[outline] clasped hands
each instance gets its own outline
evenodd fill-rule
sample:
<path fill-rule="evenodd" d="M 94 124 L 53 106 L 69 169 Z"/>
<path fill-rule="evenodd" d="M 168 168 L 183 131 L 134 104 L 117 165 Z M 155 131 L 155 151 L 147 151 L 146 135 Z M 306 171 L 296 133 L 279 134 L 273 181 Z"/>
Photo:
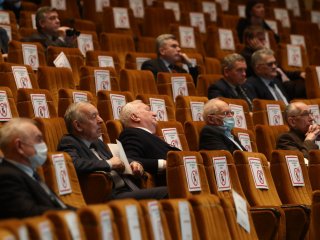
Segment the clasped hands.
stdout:
<path fill-rule="evenodd" d="M 125 166 L 123 162 L 121 161 L 119 157 L 112 157 L 112 158 L 108 160 L 111 162 L 112 166 L 112 170 L 114 170 L 121 173 L 122 172 L 125 170 Z M 133 175 L 138 176 L 142 176 L 144 174 L 144 170 L 142 165 L 138 162 L 136 161 L 132 161 L 130 164 L 131 169 L 133 173 Z"/>

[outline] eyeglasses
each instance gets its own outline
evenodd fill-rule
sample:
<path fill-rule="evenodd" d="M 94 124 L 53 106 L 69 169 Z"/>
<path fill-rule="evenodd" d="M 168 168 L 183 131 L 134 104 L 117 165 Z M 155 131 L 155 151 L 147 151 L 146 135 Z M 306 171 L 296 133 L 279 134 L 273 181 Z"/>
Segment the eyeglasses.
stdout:
<path fill-rule="evenodd" d="M 311 111 L 305 111 L 301 113 L 300 114 L 291 116 L 292 117 L 297 117 L 301 116 L 302 117 L 306 117 L 310 116 L 313 117 L 313 112 Z"/>
<path fill-rule="evenodd" d="M 273 65 L 277 66 L 277 62 L 276 61 L 272 61 L 272 62 L 265 63 L 261 63 L 261 65 L 265 65 L 269 67 L 272 67 Z"/>
<path fill-rule="evenodd" d="M 213 116 L 218 115 L 224 116 L 224 117 L 229 115 L 234 116 L 234 112 L 232 111 L 226 111 L 218 113 L 213 114 L 215 113 L 209 114 L 209 116 Z"/>

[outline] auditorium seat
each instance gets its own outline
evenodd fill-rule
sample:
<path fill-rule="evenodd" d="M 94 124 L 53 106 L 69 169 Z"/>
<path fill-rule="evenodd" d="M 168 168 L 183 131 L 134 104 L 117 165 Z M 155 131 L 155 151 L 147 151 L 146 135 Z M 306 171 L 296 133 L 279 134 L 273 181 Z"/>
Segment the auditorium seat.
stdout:
<path fill-rule="evenodd" d="M 198 96 L 208 97 L 208 88 L 213 84 L 222 78 L 223 78 L 223 75 L 221 74 L 202 74 L 198 76 L 197 84 L 196 88 L 197 90 Z M 220 68 L 219 71 L 220 73 Z"/>
<path fill-rule="evenodd" d="M 119 239 L 124 240 L 128 240 L 138 238 L 142 240 L 147 240 L 148 238 L 146 227 L 143 217 L 141 208 L 138 201 L 131 199 L 123 199 L 121 200 L 113 200 L 108 203 L 109 207 L 112 209 L 115 221 L 115 223 L 120 230 L 119 233 Z"/>
<path fill-rule="evenodd" d="M 183 127 L 181 123 L 177 121 L 159 121 L 157 125 L 156 132 L 155 134 L 170 145 L 179 148 L 184 151 L 188 151 L 189 147 L 186 138 Z"/>
<path fill-rule="evenodd" d="M 9 63 L 3 62 L 5 63 L 0 63 L 0 86 L 4 86 L 10 88 L 16 103 L 17 99 L 17 90 L 20 88 L 30 88 L 37 89 L 39 88 L 38 84 L 36 80 L 36 76 L 33 71 L 31 67 L 27 65 Z"/>
<path fill-rule="evenodd" d="M 63 240 L 72 239 L 86 239 L 85 235 L 84 230 L 80 222 L 80 220 L 76 212 L 72 211 L 63 211 L 55 210 L 57 211 L 50 210 L 52 211 L 46 211 L 45 216 L 50 219 L 50 220 L 54 226 L 55 232 L 58 240 L 59 239 Z"/>
<path fill-rule="evenodd" d="M 28 232 L 28 230 L 25 223 L 21 220 L 12 218 L 11 219 L 7 219 L 0 221 L 0 229 L 5 231 L 4 235 L 12 235 L 15 237 L 12 239 L 29 239 Z M 10 233 L 12 234 L 9 234 Z"/>
<path fill-rule="evenodd" d="M 314 191 L 313 193 L 312 200 L 311 213 L 312 211 L 311 218 L 310 231 L 312 234 L 310 238 L 317 239 L 320 237 L 320 233 L 319 224 L 320 218 L 319 220 L 320 212 L 320 191 Z"/>
<path fill-rule="evenodd" d="M 0 229 L 0 239 L 15 239 L 14 235 L 9 231 L 5 229 L 1 228 Z"/>
<path fill-rule="evenodd" d="M 285 214 L 285 220 L 281 223 L 285 223 L 286 235 L 287 240 L 295 238 L 300 239 L 304 238 L 308 230 L 309 224 L 309 216 L 299 204 L 293 205 L 283 205 L 282 198 L 280 201 L 279 195 L 283 194 L 283 192 L 279 193 L 280 189 L 275 186 L 279 185 L 271 174 L 268 162 L 264 155 L 260 153 L 251 153 L 236 150 L 233 154 L 242 187 L 245 194 L 250 205 L 260 207 L 272 206 L 276 208 L 281 208 Z"/>
<path fill-rule="evenodd" d="M 29 239 L 37 240 L 41 240 L 49 236 L 52 236 L 52 238 L 56 238 L 57 237 L 55 234 L 53 224 L 49 221 L 50 220 L 43 215 L 41 216 L 33 217 L 29 217 L 22 220 L 26 226 L 28 230 L 29 235 Z"/>
<path fill-rule="evenodd" d="M 27 38 L 36 33 L 37 33 L 37 30 L 33 28 L 27 27 L 20 27 L 18 31 L 19 31 L 20 40 L 19 38 L 18 40 L 23 42 L 25 37 L 26 38 Z"/>
<path fill-rule="evenodd" d="M 96 34 L 97 29 L 96 24 L 95 22 L 88 19 L 84 19 L 76 18 L 77 19 L 72 19 L 66 23 L 66 25 L 79 31 L 82 33 L 84 33 L 86 31 L 90 31 L 95 33 Z"/>
<path fill-rule="evenodd" d="M 156 38 L 154 37 L 139 36 L 136 40 L 136 51 L 139 52 L 151 53 L 155 53 L 156 43 Z"/>
<path fill-rule="evenodd" d="M 99 40 L 97 34 L 95 30 L 83 30 L 76 28 L 77 30 L 81 31 L 79 36 L 77 38 L 77 46 L 84 56 L 84 57 L 86 56 L 86 52 L 89 51 L 100 50 L 100 45 Z M 80 40 L 82 36 L 86 37 L 86 39 L 82 44 Z M 89 42 L 88 40 L 89 39 L 93 42 Z"/>
<path fill-rule="evenodd" d="M 20 117 L 32 118 L 36 117 L 45 118 L 53 118 L 57 117 L 57 106 L 54 105 L 53 99 L 51 94 L 48 90 L 44 89 L 18 89 L 17 109 Z"/>
<path fill-rule="evenodd" d="M 159 72 L 157 78 L 157 84 L 158 90 L 160 94 L 164 94 L 172 97 L 172 98 L 175 103 L 175 100 L 176 96 L 180 95 L 187 96 L 196 96 L 196 89 L 191 75 L 186 73 L 169 73 Z"/>
<path fill-rule="evenodd" d="M 119 119 L 119 114 L 121 110 L 121 109 L 125 104 L 134 100 L 134 97 L 133 97 L 131 92 L 113 91 L 108 91 L 102 90 L 98 92 L 98 98 L 97 107 L 99 111 L 101 117 L 104 121 L 116 119 Z"/>
<path fill-rule="evenodd" d="M 206 67 L 204 62 L 204 58 L 203 56 L 205 55 L 195 52 L 188 52 L 187 54 L 189 58 L 198 68 L 198 70 L 199 74 L 203 74 L 206 73 Z"/>
<path fill-rule="evenodd" d="M 166 217 L 164 214 L 162 207 L 159 201 L 151 200 L 140 200 L 139 203 L 142 211 L 142 215 L 145 221 L 146 229 L 148 234 L 148 238 L 151 239 L 155 239 L 159 238 L 164 240 L 168 240 L 172 239 Z"/>
<path fill-rule="evenodd" d="M 305 84 L 307 97 L 310 99 L 311 98 L 320 98 L 320 89 L 319 78 L 317 73 L 317 69 L 319 69 L 319 66 L 312 65 L 310 65 L 305 68 L 306 76 L 305 80 L 307 84 Z M 320 60 L 319 63 L 320 65 Z"/>
<path fill-rule="evenodd" d="M 90 205 L 82 207 L 78 209 L 77 213 L 79 217 L 85 233 L 87 239 L 109 239 L 119 240 L 119 232 L 123 229 L 118 229 L 115 221 L 113 213 L 110 207 L 106 204 L 100 204 L 98 205 Z"/>
<path fill-rule="evenodd" d="M 175 121 L 176 119 L 175 106 L 171 98 L 167 95 L 151 94 L 147 94 L 141 93 L 136 96 L 136 99 L 141 101 L 147 105 L 150 106 L 151 111 L 154 111 L 157 115 L 157 121 Z M 168 117 L 166 119 L 165 115 L 166 116 Z"/>
<path fill-rule="evenodd" d="M 80 18 L 80 15 L 78 7 L 77 2 L 76 0 L 60 1 L 57 1 L 56 5 L 52 5 L 52 2 L 54 1 L 48 0 L 45 0 L 41 1 L 41 6 L 51 6 L 55 8 L 56 8 L 57 12 L 58 12 L 60 21 L 61 21 L 61 25 L 64 25 L 63 20 L 68 19 Z"/>
<path fill-rule="evenodd" d="M 183 96 L 179 95 L 176 99 L 176 120 L 180 122 L 183 124 L 187 121 L 203 121 L 203 115 L 202 117 L 204 104 L 208 101 L 208 97 L 188 96 Z"/>
<path fill-rule="evenodd" d="M 200 133 L 202 129 L 205 125 L 205 122 L 203 121 L 196 121 L 198 122 L 190 121 L 186 121 L 184 124 L 184 129 L 186 138 L 188 142 L 189 147 L 191 151 L 199 151 L 199 141 Z"/>
<path fill-rule="evenodd" d="M 169 198 L 187 198 L 193 195 L 205 194 L 209 194 L 210 190 L 205 171 L 202 158 L 200 153 L 196 152 L 184 151 L 170 151 L 167 155 L 167 183 Z"/>
<path fill-rule="evenodd" d="M 219 59 L 214 57 L 204 57 L 205 71 L 206 74 L 221 74 L 221 64 Z"/>
<path fill-rule="evenodd" d="M 117 74 L 119 74 L 121 68 L 120 61 L 118 55 L 116 51 L 100 51 L 97 50 L 93 51 L 87 51 L 86 54 L 86 66 L 101 67 L 113 67 L 116 71 Z"/>
<path fill-rule="evenodd" d="M 313 191 L 318 190 L 320 190 L 320 177 L 319 173 L 320 167 L 320 158 L 319 153 L 320 155 L 320 150 L 312 150 L 310 151 L 309 152 L 309 157 L 308 172 L 311 185 Z"/>
<path fill-rule="evenodd" d="M 155 59 L 157 58 L 157 54 L 152 52 L 148 53 L 142 52 L 129 52 L 126 54 L 125 61 L 125 68 L 128 69 L 137 70 L 141 70 L 141 66 L 143 62 L 151 59 Z M 156 44 L 153 44 L 153 51 L 154 49 L 154 45 Z"/>
<path fill-rule="evenodd" d="M 231 132 L 234 136 L 238 138 L 241 143 L 242 146 L 249 152 L 258 152 L 257 147 L 255 134 L 252 130 L 240 128 L 238 128 L 234 127 Z"/>
<path fill-rule="evenodd" d="M 172 239 L 180 240 L 189 238 L 195 240 L 200 240 L 199 230 L 198 232 L 197 224 L 193 210 L 190 203 L 185 199 L 166 199 L 160 201 L 162 208 L 167 220 L 169 229 Z M 184 219 L 183 223 L 180 219 Z"/>
<path fill-rule="evenodd" d="M 1 121 L 0 126 L 5 122 L 11 119 L 12 118 L 19 117 L 19 115 L 12 92 L 11 91 L 8 87 L 0 87 L 0 94 L 3 99 L 0 106 L 0 115 Z M 7 103 L 5 102 L 5 98 L 7 99 Z M 11 112 L 11 117 L 10 115 Z"/>
<path fill-rule="evenodd" d="M 158 94 L 158 91 L 154 77 L 151 71 L 145 70 L 136 70 L 122 69 L 120 72 L 120 80 L 119 78 L 121 92 L 122 91 L 128 91 L 132 93 L 135 96 L 141 93 L 148 94 Z"/>
<path fill-rule="evenodd" d="M 72 70 L 73 76 L 76 86 L 80 85 L 79 84 L 80 78 L 79 74 L 81 66 L 85 65 L 84 58 L 81 52 L 78 48 L 67 48 L 61 47 L 49 46 L 47 49 L 47 60 L 48 66 L 54 66 L 54 61 L 58 56 L 61 52 L 63 52 L 67 58 L 70 64 Z"/>
<path fill-rule="evenodd" d="M 123 126 L 119 119 L 113 119 L 115 120 L 110 120 L 106 121 L 106 126 L 107 130 L 110 140 L 111 143 L 116 143 L 116 140 L 120 138 L 119 137 L 121 133 L 123 130 Z"/>
<path fill-rule="evenodd" d="M 252 117 L 254 125 L 261 124 L 274 126 L 275 125 L 286 125 L 286 123 L 284 117 L 285 105 L 283 101 L 272 100 L 258 99 L 257 98 L 253 100 L 253 112 Z"/>
<path fill-rule="evenodd" d="M 33 28 L 32 20 L 32 16 L 33 14 L 35 18 L 35 13 L 37 12 L 33 11 L 26 11 L 22 10 L 24 11 L 20 11 L 20 15 L 19 24 L 20 28 L 22 27 L 29 28 Z"/>
<path fill-rule="evenodd" d="M 280 135 L 281 134 L 289 131 L 289 127 L 287 125 L 271 126 L 259 124 L 255 126 L 255 131 L 257 147 L 259 152 L 264 154 L 267 158 L 269 162 L 271 161 L 271 157 L 272 151 L 276 149 L 276 143 L 277 139 Z"/>
<path fill-rule="evenodd" d="M 47 65 L 46 61 L 45 50 L 42 45 L 42 44 L 35 42 L 21 42 L 13 40 L 9 42 L 8 49 L 8 56 L 7 61 L 13 63 L 30 65 L 31 66 L 33 70 L 37 70 L 39 66 L 45 66 Z"/>
<path fill-rule="evenodd" d="M 221 198 L 234 204 L 233 195 L 232 190 L 236 192 L 247 201 L 247 198 L 244 193 L 239 178 L 233 156 L 232 156 L 230 152 L 223 150 L 218 150 L 216 151 L 200 151 L 201 155 L 202 156 L 211 193 L 215 194 Z M 259 237 L 259 238 L 272 239 L 277 239 L 278 233 L 280 231 L 279 239 L 281 239 L 281 235 L 285 234 L 285 230 L 284 226 L 280 224 L 280 218 L 279 211 L 270 207 L 260 207 L 251 205 L 250 210 L 250 214 L 252 217 L 256 231 Z M 220 172 L 224 171 L 223 175 L 218 174 L 220 170 Z M 244 229 L 237 227 L 242 230 L 237 231 L 243 232 Z M 225 170 L 223 166 L 225 162 L 226 166 Z"/>
<path fill-rule="evenodd" d="M 103 2 L 93 2 L 90 0 L 83 0 L 82 14 L 84 19 L 90 20 L 94 22 L 96 25 L 97 32 L 98 34 L 102 32 L 103 16 Z M 101 4 L 99 5 L 97 7 L 97 4 Z"/>

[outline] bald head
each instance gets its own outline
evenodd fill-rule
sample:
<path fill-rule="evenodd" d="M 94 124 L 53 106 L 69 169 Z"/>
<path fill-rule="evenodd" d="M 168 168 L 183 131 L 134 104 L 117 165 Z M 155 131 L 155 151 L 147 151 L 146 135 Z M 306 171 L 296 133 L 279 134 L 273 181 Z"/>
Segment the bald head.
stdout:
<path fill-rule="evenodd" d="M 217 98 L 216 98 L 208 101 L 204 106 L 203 117 L 207 124 L 212 125 L 222 125 L 223 123 L 224 112 L 230 112 L 230 108 L 228 104 L 225 102 Z"/>
<path fill-rule="evenodd" d="M 288 119 L 288 117 L 292 116 L 296 116 L 302 113 L 301 112 L 305 111 L 303 110 L 309 109 L 308 105 L 302 102 L 292 102 L 294 103 L 290 103 L 286 108 L 285 115 L 286 119 Z"/>

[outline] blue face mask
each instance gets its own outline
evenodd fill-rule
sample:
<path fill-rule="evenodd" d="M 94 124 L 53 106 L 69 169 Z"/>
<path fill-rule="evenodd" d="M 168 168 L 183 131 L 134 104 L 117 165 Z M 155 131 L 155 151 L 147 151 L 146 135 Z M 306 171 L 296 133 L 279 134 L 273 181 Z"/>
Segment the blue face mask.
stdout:
<path fill-rule="evenodd" d="M 226 130 L 230 131 L 234 128 L 235 124 L 234 118 L 232 117 L 227 117 L 223 118 L 223 125 L 226 129 Z"/>

